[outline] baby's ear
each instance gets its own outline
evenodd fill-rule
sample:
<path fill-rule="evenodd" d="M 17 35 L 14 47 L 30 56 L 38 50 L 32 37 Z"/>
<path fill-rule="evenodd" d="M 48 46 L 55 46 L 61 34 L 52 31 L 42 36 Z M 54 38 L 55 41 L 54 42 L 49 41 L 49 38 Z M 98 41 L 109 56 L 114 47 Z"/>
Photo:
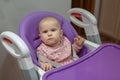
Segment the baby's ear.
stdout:
<path fill-rule="evenodd" d="M 62 34 L 60 35 L 63 35 L 63 31 L 62 28 L 60 33 Z"/>

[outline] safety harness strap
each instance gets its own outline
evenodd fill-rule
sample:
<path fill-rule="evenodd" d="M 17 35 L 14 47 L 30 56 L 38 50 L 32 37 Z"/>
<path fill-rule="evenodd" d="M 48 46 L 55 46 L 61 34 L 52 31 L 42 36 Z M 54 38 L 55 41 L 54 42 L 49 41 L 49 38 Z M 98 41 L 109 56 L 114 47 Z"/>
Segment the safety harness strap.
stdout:
<path fill-rule="evenodd" d="M 61 64 L 51 60 L 39 54 L 38 57 L 40 60 L 40 61 L 47 62 L 51 64 L 55 67 L 58 67 L 63 66 Z"/>
<path fill-rule="evenodd" d="M 37 53 L 37 55 L 40 60 L 40 61 L 47 62 L 51 64 L 55 67 L 59 67 L 62 66 L 60 63 L 53 61 L 39 54 L 39 56 Z M 73 59 L 74 61 L 78 59 L 79 58 L 76 53 L 74 49 L 71 47 Z"/>
<path fill-rule="evenodd" d="M 78 56 L 77 54 L 73 48 L 71 47 L 72 52 L 71 50 L 72 54 L 72 56 L 74 61 L 80 58 Z"/>

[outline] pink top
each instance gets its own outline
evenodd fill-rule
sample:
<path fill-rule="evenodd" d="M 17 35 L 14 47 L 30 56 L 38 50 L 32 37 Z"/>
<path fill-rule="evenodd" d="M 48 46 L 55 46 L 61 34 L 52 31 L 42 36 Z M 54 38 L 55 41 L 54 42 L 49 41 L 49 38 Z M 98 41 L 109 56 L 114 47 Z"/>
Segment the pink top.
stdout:
<path fill-rule="evenodd" d="M 64 36 L 62 40 L 60 45 L 56 48 L 57 47 L 50 47 L 46 45 L 43 43 L 37 48 L 37 54 L 39 54 L 46 57 L 51 60 L 59 63 L 63 65 L 67 64 L 71 62 L 73 62 L 73 60 L 71 50 L 71 44 L 69 40 Z M 79 47 L 74 43 L 72 46 L 77 53 L 81 48 L 82 47 Z"/>

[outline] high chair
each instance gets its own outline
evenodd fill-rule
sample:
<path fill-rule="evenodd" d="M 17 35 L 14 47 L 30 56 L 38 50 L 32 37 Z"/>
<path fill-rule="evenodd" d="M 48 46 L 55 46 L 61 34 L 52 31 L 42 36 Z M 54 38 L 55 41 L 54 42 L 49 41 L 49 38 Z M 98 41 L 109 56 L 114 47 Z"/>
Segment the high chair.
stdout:
<path fill-rule="evenodd" d="M 19 64 L 25 78 L 25 80 L 68 80 L 80 80 L 78 79 L 85 80 L 120 80 L 120 78 L 119 73 L 120 75 L 120 68 L 119 70 L 120 64 L 119 65 L 120 57 L 120 46 L 113 44 L 108 44 L 100 45 L 90 41 L 86 40 L 82 49 L 77 55 L 79 56 L 79 59 L 69 64 L 56 68 L 46 72 L 44 71 L 40 68 L 40 64 L 38 61 L 36 54 L 36 49 L 41 43 L 41 41 L 39 37 L 38 24 L 42 18 L 46 17 L 47 16 L 52 16 L 58 19 L 61 23 L 62 28 L 64 32 L 64 35 L 69 39 L 72 44 L 73 42 L 74 37 L 78 36 L 77 32 L 75 30 L 72 26 L 69 21 L 68 21 L 58 14 L 56 13 L 44 11 L 39 11 L 41 12 L 34 12 L 25 17 L 22 21 L 19 26 L 19 36 L 9 31 L 3 32 L 0 37 L 2 43 L 8 52 L 16 58 L 17 58 Z"/>

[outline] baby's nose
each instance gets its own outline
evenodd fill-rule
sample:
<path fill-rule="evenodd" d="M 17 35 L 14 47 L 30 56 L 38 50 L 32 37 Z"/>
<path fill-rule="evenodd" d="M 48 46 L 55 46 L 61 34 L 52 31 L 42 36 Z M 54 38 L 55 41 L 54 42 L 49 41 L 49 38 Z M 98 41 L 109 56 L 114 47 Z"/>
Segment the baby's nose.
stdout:
<path fill-rule="evenodd" d="M 53 33 L 49 31 L 48 34 L 48 36 L 51 36 L 52 34 Z"/>

